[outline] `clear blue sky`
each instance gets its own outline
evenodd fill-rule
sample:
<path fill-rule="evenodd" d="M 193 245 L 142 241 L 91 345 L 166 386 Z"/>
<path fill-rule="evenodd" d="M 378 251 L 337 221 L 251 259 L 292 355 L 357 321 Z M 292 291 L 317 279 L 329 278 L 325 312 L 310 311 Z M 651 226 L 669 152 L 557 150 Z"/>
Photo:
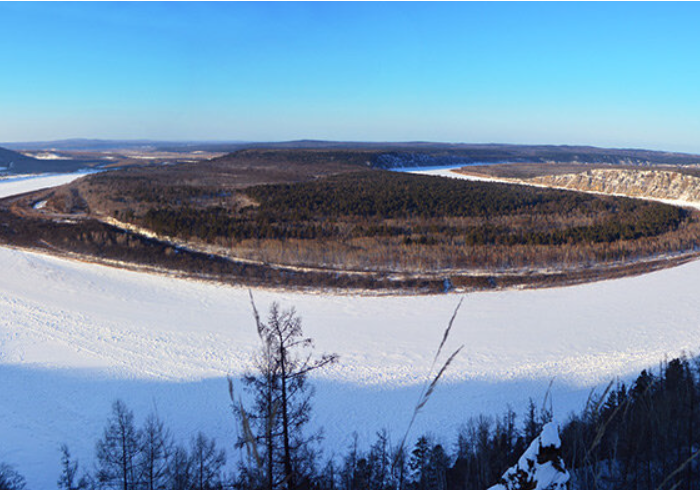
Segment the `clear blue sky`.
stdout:
<path fill-rule="evenodd" d="M 111 3 L 0 3 L 0 142 L 74 137 L 253 140 L 284 140 L 302 138 L 379 141 L 431 140 L 435 141 L 590 144 L 602 146 L 641 147 L 700 152 L 700 3 Z"/>

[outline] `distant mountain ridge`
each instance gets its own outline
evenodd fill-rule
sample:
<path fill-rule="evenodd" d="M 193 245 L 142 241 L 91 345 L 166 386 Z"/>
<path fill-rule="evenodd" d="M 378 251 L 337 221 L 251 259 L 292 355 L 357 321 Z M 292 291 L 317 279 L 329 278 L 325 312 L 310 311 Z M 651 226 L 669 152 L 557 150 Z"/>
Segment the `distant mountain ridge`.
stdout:
<path fill-rule="evenodd" d="M 273 151 L 294 150 L 313 152 L 365 152 L 372 167 L 386 169 L 462 165 L 478 163 L 508 163 L 520 162 L 543 163 L 581 163 L 604 164 L 645 165 L 700 165 L 700 155 L 637 149 L 614 149 L 580 146 L 481 144 L 411 142 L 401 143 L 361 143 L 302 140 L 298 141 L 275 143 L 241 144 L 233 147 L 217 146 L 207 146 L 205 150 L 235 153 L 239 151 L 256 149 Z"/>
<path fill-rule="evenodd" d="M 0 147 L 0 172 L 17 172 L 17 170 L 23 168 L 28 165 L 32 165 L 35 163 L 40 163 L 39 160 L 23 155 L 17 152 Z"/>
<path fill-rule="evenodd" d="M 374 164 L 379 168 L 402 168 L 483 163 L 510 163 L 519 162 L 542 163 L 579 163 L 602 164 L 647 165 L 687 165 L 700 164 L 700 155 L 633 149 L 611 149 L 577 146 L 476 145 L 456 145 L 449 148 L 421 148 L 390 151 L 380 156 Z"/>
<path fill-rule="evenodd" d="M 31 157 L 12 150 L 0 147 L 0 173 L 21 174 L 56 172 L 70 172 L 78 170 L 85 167 L 85 162 L 67 159 L 65 160 L 43 160 Z"/>
<path fill-rule="evenodd" d="M 300 140 L 285 142 L 249 143 L 228 144 L 222 143 L 202 145 L 199 149 L 215 152 L 233 152 L 245 149 L 356 150 L 378 152 L 383 155 L 372 162 L 376 168 L 401 168 L 479 163 L 521 162 L 544 163 L 599 163 L 640 165 L 655 164 L 683 165 L 700 164 L 700 155 L 676 152 L 657 151 L 641 149 L 627 149 L 601 148 L 589 146 L 489 144 L 416 142 L 342 142 L 311 140 Z M 161 147 L 159 149 L 177 151 L 176 148 Z"/>
<path fill-rule="evenodd" d="M 202 151 L 221 153 L 233 153 L 243 150 L 270 150 L 331 151 L 345 152 L 362 151 L 371 156 L 370 163 L 372 167 L 385 169 L 511 162 L 619 164 L 632 165 L 700 165 L 700 155 L 685 153 L 623 148 L 601 148 L 589 146 L 441 143 L 416 141 L 410 142 L 353 142 L 310 140 L 301 140 L 282 142 L 198 141 L 118 140 L 86 139 L 69 139 L 56 141 L 0 144 L 14 150 L 26 150 L 105 151 L 117 149 L 180 152 Z"/>
<path fill-rule="evenodd" d="M 153 140 L 146 139 L 138 140 L 120 140 L 75 138 L 62 140 L 0 143 L 0 145 L 13 150 L 38 151 L 47 151 L 51 150 L 62 151 L 100 151 L 134 149 L 136 150 L 141 149 L 158 150 L 162 148 L 175 148 L 181 150 L 186 149 L 188 150 L 194 146 L 211 145 L 240 145 L 244 142 L 236 141 L 227 142 L 215 141 L 175 141 Z"/>

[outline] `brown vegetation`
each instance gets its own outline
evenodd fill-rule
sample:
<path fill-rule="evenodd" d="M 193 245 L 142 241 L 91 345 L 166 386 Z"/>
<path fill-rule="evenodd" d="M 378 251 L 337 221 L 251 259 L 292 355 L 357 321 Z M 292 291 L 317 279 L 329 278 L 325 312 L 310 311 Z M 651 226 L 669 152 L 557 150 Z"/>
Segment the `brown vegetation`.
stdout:
<path fill-rule="evenodd" d="M 375 171 L 348 174 L 301 184 L 257 186 L 229 194 L 229 206 L 200 207 L 175 199 L 176 204 L 155 204 L 144 213 L 118 217 L 160 234 L 215 247 L 221 253 L 244 259 L 292 266 L 408 273 L 466 270 L 494 271 L 533 270 L 551 267 L 575 268 L 594 264 L 630 261 L 661 253 L 671 253 L 695 248 L 698 225 L 683 210 L 657 203 L 514 186 L 456 181 L 438 178 Z M 255 200 L 251 206 L 242 196 Z"/>
<path fill-rule="evenodd" d="M 291 286 L 441 290 L 447 287 L 479 288 L 526 284 L 548 285 L 583 281 L 667 266 L 669 256 L 674 261 L 685 260 L 697 250 L 700 222 L 689 212 L 660 203 L 522 186 L 463 181 L 366 169 L 374 154 L 370 151 L 328 150 L 267 150 L 246 150 L 205 162 L 162 167 L 134 168 L 89 176 L 68 186 L 13 201 L 3 219 L 7 224 L 0 238 L 12 243 L 47 248 L 64 253 L 76 253 L 98 260 L 113 260 L 235 282 Z M 43 210 L 30 209 L 39 200 L 49 201 Z"/>

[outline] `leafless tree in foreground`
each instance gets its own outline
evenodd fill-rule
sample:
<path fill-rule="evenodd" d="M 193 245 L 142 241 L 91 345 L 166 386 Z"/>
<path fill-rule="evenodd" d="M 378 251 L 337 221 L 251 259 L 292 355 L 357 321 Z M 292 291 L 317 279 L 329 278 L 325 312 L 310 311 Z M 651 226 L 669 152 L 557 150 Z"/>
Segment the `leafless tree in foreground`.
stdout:
<path fill-rule="evenodd" d="M 266 322 L 261 319 L 251 294 L 251 303 L 261 347 L 256 360 L 255 371 L 245 376 L 243 380 L 246 390 L 254 396 L 253 406 L 247 409 L 233 397 L 233 382 L 229 379 L 230 394 L 234 403 L 234 410 L 241 422 L 244 431 L 238 446 L 247 448 L 250 464 L 246 476 L 246 485 L 251 488 L 296 490 L 305 486 L 307 477 L 312 473 L 314 458 L 314 443 L 320 439 L 320 433 L 308 434 L 304 429 L 309 421 L 312 409 L 311 400 L 314 391 L 308 383 L 308 375 L 313 372 L 337 361 L 337 354 L 324 354 L 319 357 L 313 356 L 313 340 L 303 335 L 301 319 L 294 309 L 281 310 L 277 303 L 272 303 Z"/>

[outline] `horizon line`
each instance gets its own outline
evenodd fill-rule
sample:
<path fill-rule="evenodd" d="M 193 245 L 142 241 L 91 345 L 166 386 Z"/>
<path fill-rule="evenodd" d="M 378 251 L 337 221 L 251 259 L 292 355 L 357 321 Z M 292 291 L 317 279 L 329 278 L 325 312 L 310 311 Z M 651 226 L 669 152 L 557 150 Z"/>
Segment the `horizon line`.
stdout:
<path fill-rule="evenodd" d="M 646 151 L 692 155 L 700 155 L 700 149 L 696 152 L 629 146 L 598 146 L 594 144 L 548 143 L 523 143 L 487 142 L 447 141 L 419 140 L 347 140 L 304 138 L 284 140 L 252 140 L 220 139 L 181 139 L 131 138 L 70 137 L 70 138 L 28 140 L 0 142 L 0 146 L 28 144 L 42 144 L 76 142 L 139 143 L 147 144 L 152 143 L 189 144 L 220 144 L 243 145 L 270 144 L 321 143 L 335 144 L 408 145 L 495 146 L 547 147 L 593 148 L 598 149 L 638 151 Z"/>

